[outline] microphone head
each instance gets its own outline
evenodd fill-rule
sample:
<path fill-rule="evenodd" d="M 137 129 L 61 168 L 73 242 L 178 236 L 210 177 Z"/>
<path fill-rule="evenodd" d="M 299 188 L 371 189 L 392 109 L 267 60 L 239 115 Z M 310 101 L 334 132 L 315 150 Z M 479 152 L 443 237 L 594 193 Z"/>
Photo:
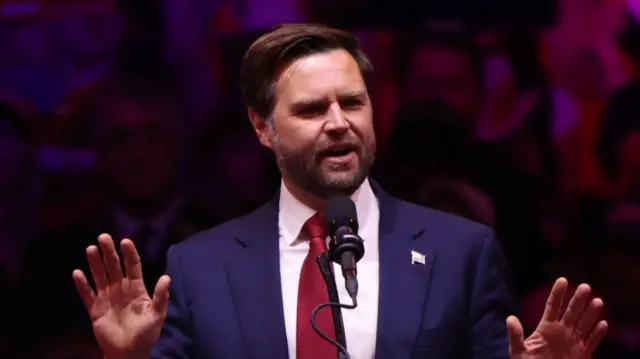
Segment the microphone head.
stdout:
<path fill-rule="evenodd" d="M 340 196 L 332 198 L 327 201 L 325 213 L 328 231 L 331 238 L 335 237 L 337 231 L 341 228 L 348 227 L 353 233 L 357 234 L 358 228 L 357 213 L 355 203 L 347 196 Z"/>

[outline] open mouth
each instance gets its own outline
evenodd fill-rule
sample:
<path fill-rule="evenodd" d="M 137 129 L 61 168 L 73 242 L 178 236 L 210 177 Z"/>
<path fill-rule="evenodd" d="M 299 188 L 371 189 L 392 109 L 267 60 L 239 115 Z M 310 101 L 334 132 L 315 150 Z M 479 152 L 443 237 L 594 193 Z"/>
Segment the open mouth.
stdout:
<path fill-rule="evenodd" d="M 323 153 L 323 156 L 328 157 L 340 157 L 345 156 L 356 150 L 352 147 L 344 147 L 346 148 L 342 148 L 330 149 L 328 150 Z"/>
<path fill-rule="evenodd" d="M 352 146 L 342 147 L 331 148 L 327 150 L 322 153 L 322 158 L 330 162 L 338 164 L 345 164 L 351 162 L 356 155 L 356 148 Z"/>

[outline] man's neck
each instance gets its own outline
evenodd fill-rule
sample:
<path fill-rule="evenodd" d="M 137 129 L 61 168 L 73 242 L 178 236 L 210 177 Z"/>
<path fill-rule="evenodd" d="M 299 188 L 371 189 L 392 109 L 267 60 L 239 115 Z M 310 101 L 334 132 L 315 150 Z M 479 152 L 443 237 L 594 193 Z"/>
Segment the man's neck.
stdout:
<path fill-rule="evenodd" d="M 317 212 L 324 212 L 327 200 L 327 198 L 324 198 L 311 193 L 303 189 L 288 178 L 284 177 L 283 176 L 282 180 L 287 189 L 293 197 L 306 206 Z M 348 194 L 351 196 L 358 191 L 357 189 L 353 193 Z M 361 182 L 358 188 L 362 186 Z"/>
<path fill-rule="evenodd" d="M 292 195 L 299 201 L 303 204 L 314 210 L 318 212 L 323 212 L 326 204 L 326 200 L 321 198 L 306 191 L 302 189 L 290 180 L 284 177 L 283 178 L 284 184 Z"/>

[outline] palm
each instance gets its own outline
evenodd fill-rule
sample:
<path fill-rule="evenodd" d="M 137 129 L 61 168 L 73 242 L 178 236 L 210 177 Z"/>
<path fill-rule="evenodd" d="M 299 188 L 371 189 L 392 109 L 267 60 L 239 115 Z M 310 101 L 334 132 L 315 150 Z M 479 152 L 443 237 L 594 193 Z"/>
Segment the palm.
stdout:
<path fill-rule="evenodd" d="M 507 318 L 507 325 L 509 333 L 510 351 L 511 359 L 589 359 L 606 332 L 607 326 L 606 322 L 597 320 L 603 306 L 602 301 L 598 298 L 590 300 L 590 288 L 586 285 L 579 286 L 569 303 L 566 311 L 562 316 L 561 309 L 567 289 L 567 281 L 561 278 L 554 285 L 548 300 L 543 317 L 532 335 L 524 340 L 522 325 L 514 316 Z"/>
<path fill-rule="evenodd" d="M 84 274 L 80 271 L 74 271 L 74 279 L 91 318 L 96 339 L 107 358 L 143 357 L 149 352 L 159 336 L 166 313 L 166 304 L 168 293 L 169 278 L 165 276 L 158 281 L 153 300 L 148 294 L 142 279 L 139 257 L 131 241 L 123 241 L 122 247 L 126 266 L 127 276 L 123 277 L 118 257 L 110 237 L 102 235 L 99 240 L 102 251 L 105 255 L 103 264 L 96 246 L 88 247 L 87 253 L 93 277 L 96 284 L 96 292 L 90 287 Z"/>
<path fill-rule="evenodd" d="M 159 330 L 163 318 L 153 310 L 151 299 L 143 286 L 142 291 L 134 287 L 117 293 L 117 289 L 110 289 L 106 292 L 98 295 L 94 304 L 89 310 L 93 322 L 93 326 L 97 341 L 102 348 L 112 348 L 115 352 L 110 355 L 106 353 L 109 357 L 118 357 L 128 348 L 134 347 L 134 343 L 141 342 L 154 342 L 159 335 Z M 125 279 L 126 282 L 131 282 Z"/>
<path fill-rule="evenodd" d="M 587 348 L 584 341 L 576 335 L 573 331 L 568 329 L 558 322 L 550 322 L 542 321 L 534 333 L 525 340 L 526 351 L 522 358 L 524 359 L 545 358 L 550 358 L 565 359 L 586 358 Z"/>

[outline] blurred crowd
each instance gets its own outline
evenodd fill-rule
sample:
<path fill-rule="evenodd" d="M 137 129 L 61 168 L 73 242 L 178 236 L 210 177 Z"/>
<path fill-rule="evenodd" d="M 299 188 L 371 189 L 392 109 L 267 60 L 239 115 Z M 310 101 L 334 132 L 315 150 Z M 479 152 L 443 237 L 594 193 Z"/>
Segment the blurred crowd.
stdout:
<path fill-rule="evenodd" d="M 240 60 L 248 45 L 267 27 L 280 22 L 313 20 L 314 7 L 300 0 L 243 1 L 243 7 L 227 1 L 164 1 L 164 8 L 151 1 L 123 2 L 116 7 L 64 16 L 17 16 L 0 20 L 0 260 L 0 358 L 85 359 L 102 358 L 93 338 L 88 318 L 71 280 L 72 269 L 87 269 L 84 249 L 103 232 L 132 239 L 139 249 L 150 289 L 163 271 L 166 248 L 199 231 L 252 210 L 274 195 L 281 181 L 273 157 L 257 141 L 247 117 L 238 86 Z M 376 70 L 369 85 L 379 146 L 373 177 L 395 196 L 485 223 L 495 229 L 513 272 L 514 290 L 521 302 L 524 322 L 532 330 L 540 317 L 552 279 L 565 275 L 574 285 L 587 280 L 604 299 L 612 329 L 600 351 L 601 359 L 640 358 L 640 29 L 640 5 L 635 1 L 558 0 L 555 21 L 542 27 L 474 26 L 459 20 L 429 21 L 408 29 L 355 29 Z"/>

